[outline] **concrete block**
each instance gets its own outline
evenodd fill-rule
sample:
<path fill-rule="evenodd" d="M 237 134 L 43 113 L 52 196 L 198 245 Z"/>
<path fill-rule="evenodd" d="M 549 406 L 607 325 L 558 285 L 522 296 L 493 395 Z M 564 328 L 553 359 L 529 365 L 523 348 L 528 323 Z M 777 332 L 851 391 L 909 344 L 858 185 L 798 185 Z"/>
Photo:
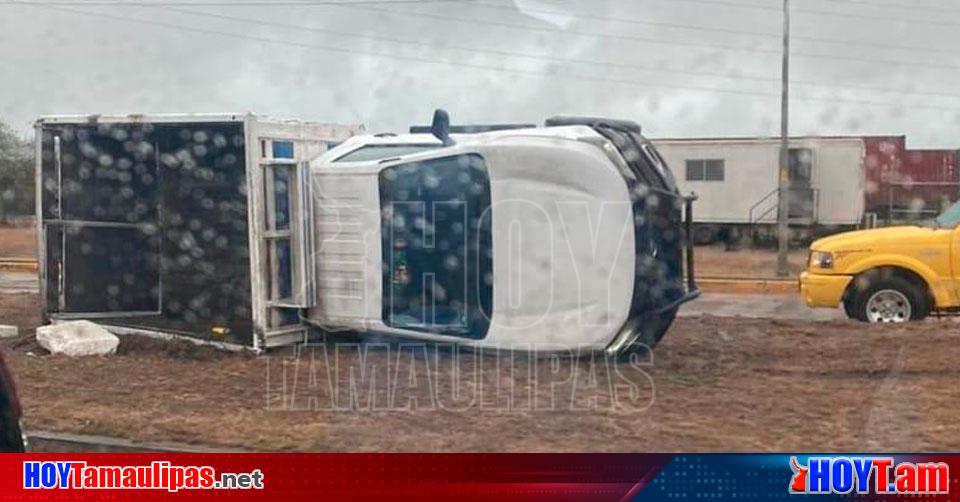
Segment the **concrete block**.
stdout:
<path fill-rule="evenodd" d="M 19 333 L 18 332 L 18 327 L 9 325 L 0 325 L 0 338 L 10 338 L 17 337 Z"/>
<path fill-rule="evenodd" d="M 77 321 L 65 322 L 37 328 L 37 343 L 54 354 L 63 354 L 71 356 L 105 355 L 115 353 L 119 342 L 118 337 L 95 323 L 83 320 Z"/>

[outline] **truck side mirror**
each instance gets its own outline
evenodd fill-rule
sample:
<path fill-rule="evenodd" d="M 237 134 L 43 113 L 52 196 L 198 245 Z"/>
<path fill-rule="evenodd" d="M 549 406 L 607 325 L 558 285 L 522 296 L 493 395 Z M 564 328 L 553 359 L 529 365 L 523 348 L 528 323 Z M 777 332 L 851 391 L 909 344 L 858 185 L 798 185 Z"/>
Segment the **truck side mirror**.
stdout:
<path fill-rule="evenodd" d="M 436 109 L 434 113 L 431 129 L 431 133 L 436 137 L 441 140 L 444 146 L 451 146 L 455 143 L 450 136 L 450 122 L 449 115 L 444 109 Z"/>

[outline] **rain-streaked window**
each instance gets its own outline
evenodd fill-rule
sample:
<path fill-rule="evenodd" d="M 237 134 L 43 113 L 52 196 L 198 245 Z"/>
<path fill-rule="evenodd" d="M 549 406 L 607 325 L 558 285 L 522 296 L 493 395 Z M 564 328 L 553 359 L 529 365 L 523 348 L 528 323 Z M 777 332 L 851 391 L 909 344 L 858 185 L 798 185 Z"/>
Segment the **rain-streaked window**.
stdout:
<path fill-rule="evenodd" d="M 272 143 L 272 148 L 273 158 L 278 159 L 294 159 L 294 143 L 291 141 L 280 141 L 274 140 Z"/>
<path fill-rule="evenodd" d="M 725 161 L 722 159 L 695 159 L 686 161 L 686 181 L 724 181 L 725 177 Z"/>
<path fill-rule="evenodd" d="M 387 326 L 481 339 L 488 329 L 492 298 L 492 272 L 490 196 L 490 183 L 484 161 L 479 155 L 469 154 L 395 166 L 383 170 L 379 177 L 382 218 L 383 272 L 383 319 Z"/>
<path fill-rule="evenodd" d="M 337 158 L 334 162 L 361 162 L 382 160 L 390 158 L 400 157 L 439 148 L 443 145 L 437 144 L 385 144 L 381 145 L 368 145 L 352 151 Z"/>

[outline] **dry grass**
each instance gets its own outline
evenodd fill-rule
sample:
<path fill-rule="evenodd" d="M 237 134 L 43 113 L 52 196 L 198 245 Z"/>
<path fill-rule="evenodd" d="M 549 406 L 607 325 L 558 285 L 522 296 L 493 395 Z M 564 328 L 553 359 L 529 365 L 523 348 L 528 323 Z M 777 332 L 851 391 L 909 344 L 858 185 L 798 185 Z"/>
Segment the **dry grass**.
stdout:
<path fill-rule="evenodd" d="M 350 371 L 316 357 L 312 372 L 306 357 L 282 373 L 288 353 L 278 352 L 262 358 L 124 337 L 119 354 L 110 357 L 72 359 L 44 354 L 28 337 L 38 320 L 34 295 L 0 295 L 0 322 L 13 322 L 26 329 L 24 338 L 2 342 L 10 365 L 18 381 L 28 428 L 110 435 L 139 440 L 166 440 L 267 450 L 354 451 L 814 451 L 951 451 L 960 449 L 960 423 L 954 415 L 960 404 L 955 353 L 960 335 L 943 322 L 874 327 L 848 322 L 815 323 L 723 318 L 680 318 L 659 348 L 651 366 L 578 367 L 551 365 L 520 358 L 496 369 L 493 358 L 441 353 L 430 371 L 431 379 L 420 378 L 413 389 L 400 388 L 401 403 L 415 397 L 420 406 L 406 411 L 324 410 L 330 403 L 326 390 L 331 380 L 345 381 Z M 484 397 L 442 409 L 430 408 L 434 389 L 448 396 L 452 361 L 467 369 L 480 362 Z M 423 359 L 389 357 L 383 350 L 369 353 L 367 364 L 405 376 L 412 366 L 426 364 Z M 285 381 L 302 411 L 282 410 L 280 395 Z M 637 400 L 620 407 L 610 406 L 608 383 L 624 398 L 632 390 Z M 541 403 L 557 398 L 558 410 L 529 409 L 531 394 Z M 514 388 L 513 408 L 506 407 L 506 389 Z M 570 409 L 571 394 L 586 409 Z"/>
<path fill-rule="evenodd" d="M 35 227 L 31 226 L 23 227 L 10 227 L 0 226 L 0 259 L 5 258 L 36 258 L 37 254 L 37 247 Z"/>
<path fill-rule="evenodd" d="M 712 246 L 699 246 L 695 248 L 695 271 L 698 276 L 707 277 L 742 278 L 775 278 L 777 267 L 777 253 L 775 249 L 758 249 L 744 248 L 734 251 L 727 251 L 721 244 Z M 808 253 L 808 249 L 795 249 L 790 252 L 788 260 L 791 277 L 795 277 L 804 269 Z"/>

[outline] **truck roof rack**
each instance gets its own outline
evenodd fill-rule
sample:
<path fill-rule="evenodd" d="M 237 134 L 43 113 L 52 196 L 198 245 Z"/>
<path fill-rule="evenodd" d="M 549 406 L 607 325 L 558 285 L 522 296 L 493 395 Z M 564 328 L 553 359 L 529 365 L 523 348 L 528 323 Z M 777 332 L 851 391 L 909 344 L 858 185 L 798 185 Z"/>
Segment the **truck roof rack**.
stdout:
<path fill-rule="evenodd" d="M 537 124 L 477 124 L 475 125 L 462 125 L 450 126 L 449 133 L 469 134 L 507 130 L 536 128 Z M 418 134 L 431 133 L 431 126 L 427 125 L 414 125 L 409 128 L 410 134 Z"/>
<path fill-rule="evenodd" d="M 637 134 L 641 134 L 641 125 L 635 122 L 626 120 L 597 117 L 567 116 L 556 116 L 547 119 L 545 122 L 546 127 L 581 125 L 588 126 L 594 128 L 601 125 L 605 125 L 617 129 L 623 129 Z"/>

